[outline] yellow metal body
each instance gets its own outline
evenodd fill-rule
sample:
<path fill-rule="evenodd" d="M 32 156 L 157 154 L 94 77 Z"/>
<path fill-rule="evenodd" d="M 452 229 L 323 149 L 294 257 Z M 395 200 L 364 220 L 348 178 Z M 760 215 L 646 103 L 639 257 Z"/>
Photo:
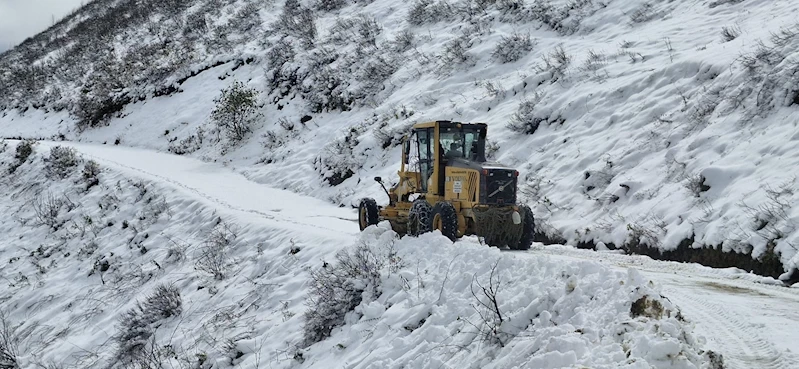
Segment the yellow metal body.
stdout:
<path fill-rule="evenodd" d="M 398 172 L 399 182 L 389 190 L 390 205 L 383 207 L 380 211 L 380 217 L 390 221 L 393 229 L 399 233 L 404 233 L 408 220 L 408 214 L 412 204 L 411 195 L 418 194 L 428 201 L 432 206 L 440 201 L 446 201 L 452 204 L 457 213 L 458 223 L 458 237 L 475 233 L 476 217 L 473 209 L 483 206 L 479 203 L 480 195 L 480 171 L 473 169 L 442 165 L 443 156 L 441 152 L 439 122 L 427 122 L 414 125 L 413 130 L 433 128 L 433 134 L 432 141 L 434 145 L 432 149 L 433 169 L 428 181 L 427 191 L 421 191 L 422 174 L 416 168 L 412 169 L 406 163 L 409 137 L 405 137 L 403 141 L 402 164 Z M 440 176 L 444 176 L 444 193 L 439 193 Z M 510 203 L 507 207 L 518 210 L 517 206 Z M 437 221 L 433 219 L 434 230 Z"/>

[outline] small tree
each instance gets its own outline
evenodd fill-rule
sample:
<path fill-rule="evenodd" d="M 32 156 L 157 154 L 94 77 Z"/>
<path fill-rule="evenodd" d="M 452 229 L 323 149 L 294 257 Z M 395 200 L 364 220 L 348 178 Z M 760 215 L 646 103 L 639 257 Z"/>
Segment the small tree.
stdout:
<path fill-rule="evenodd" d="M 83 171 L 82 176 L 87 186 L 87 190 L 96 185 L 100 183 L 98 177 L 100 173 L 100 168 L 98 163 L 93 160 L 89 160 L 85 165 Z"/>
<path fill-rule="evenodd" d="M 252 127 L 259 115 L 257 112 L 257 102 L 258 92 L 254 89 L 246 87 L 243 83 L 238 81 L 229 87 L 223 90 L 220 96 L 214 100 L 216 106 L 211 114 L 211 119 L 228 137 L 231 141 L 239 141 L 252 131 Z"/>
<path fill-rule="evenodd" d="M 74 169 L 79 164 L 79 159 L 76 152 L 73 148 L 61 146 L 56 146 L 51 148 L 49 157 L 45 158 L 46 169 L 49 176 L 55 178 L 63 179 L 69 176 Z"/>

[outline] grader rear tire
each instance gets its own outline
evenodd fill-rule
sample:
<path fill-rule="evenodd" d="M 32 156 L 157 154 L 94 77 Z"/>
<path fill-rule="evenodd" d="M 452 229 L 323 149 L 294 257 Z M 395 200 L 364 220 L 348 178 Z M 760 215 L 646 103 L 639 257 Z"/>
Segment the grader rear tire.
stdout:
<path fill-rule="evenodd" d="M 439 202 L 432 208 L 430 229 L 435 230 L 439 230 L 445 236 L 454 242 L 457 238 L 458 228 L 457 212 L 451 203 L 447 202 Z"/>
<path fill-rule="evenodd" d="M 532 244 L 534 236 L 535 231 L 534 218 L 533 213 L 530 207 L 525 205 L 519 207 L 522 218 L 522 234 L 517 245 L 511 247 L 512 249 L 517 250 L 529 250 Z"/>
<path fill-rule="evenodd" d="M 418 236 L 424 233 L 430 232 L 432 230 L 431 225 L 431 220 L 432 206 L 424 199 L 416 199 L 412 204 L 408 215 L 407 234 L 413 236 Z"/>

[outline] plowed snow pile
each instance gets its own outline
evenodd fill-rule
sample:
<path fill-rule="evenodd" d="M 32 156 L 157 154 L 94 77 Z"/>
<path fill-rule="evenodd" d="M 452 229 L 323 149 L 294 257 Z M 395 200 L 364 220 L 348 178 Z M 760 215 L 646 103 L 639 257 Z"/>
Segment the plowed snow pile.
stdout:
<path fill-rule="evenodd" d="M 542 257 L 532 261 L 467 241 L 453 245 L 438 233 L 398 240 L 386 223 L 366 230 L 361 242 L 378 249 L 393 248 L 403 268 L 383 276 L 379 297 L 361 303 L 347 319 L 349 324 L 309 351 L 309 357 L 328 354 L 343 363 L 360 363 L 357 367 L 380 368 L 550 368 L 573 367 L 610 368 L 699 368 L 708 365 L 699 340 L 693 337 L 691 324 L 681 318 L 677 307 L 659 294 L 657 288 L 632 269 L 623 274 L 591 262 L 563 264 Z"/>

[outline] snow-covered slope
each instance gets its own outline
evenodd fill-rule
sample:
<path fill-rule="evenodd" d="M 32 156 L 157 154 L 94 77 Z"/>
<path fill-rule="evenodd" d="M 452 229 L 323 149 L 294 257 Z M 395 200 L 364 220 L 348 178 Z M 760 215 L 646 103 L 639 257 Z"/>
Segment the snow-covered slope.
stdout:
<path fill-rule="evenodd" d="M 473 238 L 454 244 L 438 233 L 399 240 L 385 223 L 359 234 L 352 210 L 252 183 L 221 165 L 140 150 L 73 144 L 79 154 L 72 159 L 54 143 L 40 142 L 24 160 L 17 159 L 15 144 L 0 143 L 2 170 L 17 167 L 0 181 L 6 216 L 0 219 L 2 276 L 0 334 L 0 354 L 11 352 L 10 368 L 48 367 L 73 368 L 145 367 L 152 368 L 326 368 L 342 366 L 358 368 L 511 367 L 546 368 L 583 366 L 601 368 L 709 368 L 722 359 L 704 348 L 704 339 L 693 335 L 694 324 L 653 283 L 634 270 L 617 271 L 593 262 L 562 262 L 548 257 L 507 253 L 482 246 Z M 361 274 L 341 276 L 335 288 L 352 287 L 356 295 L 315 295 L 328 272 L 335 273 L 347 261 L 360 261 Z M 307 341 L 327 328 L 322 342 Z M 313 325 L 319 321 L 337 323 L 333 327 Z M 257 195 L 241 199 L 249 190 Z"/>
<path fill-rule="evenodd" d="M 262 8 L 246 8 L 246 0 L 220 4 L 219 17 L 203 17 L 212 34 L 191 43 L 179 33 L 156 27 L 138 27 L 111 42 L 118 68 L 139 68 L 127 58 L 135 46 L 182 51 L 165 40 L 192 47 L 178 69 L 161 80 L 131 77 L 129 87 L 103 88 L 101 99 L 90 76 L 131 76 L 96 68 L 79 77 L 48 78 L 61 94 L 34 91 L 35 99 L 7 101 L 0 117 L 0 128 L 5 136 L 49 137 L 61 134 L 68 139 L 178 151 L 209 160 L 227 162 L 253 180 L 348 206 L 365 196 L 382 197 L 371 177 L 396 178 L 397 140 L 413 122 L 435 119 L 487 122 L 498 160 L 522 170 L 522 200 L 535 206 L 539 234 L 574 245 L 585 241 L 630 248 L 638 244 L 662 251 L 673 251 L 683 260 L 701 260 L 717 265 L 750 266 L 698 248 L 748 255 L 763 262 L 756 268 L 760 273 L 788 277 L 799 261 L 795 178 L 791 169 L 797 165 L 797 115 L 796 48 L 799 38 L 795 17 L 799 4 L 791 0 L 701 1 L 530 1 L 518 0 L 397 3 L 389 0 L 295 2 L 288 11 L 282 2 L 266 2 Z M 208 119 L 220 90 L 239 80 L 260 91 L 263 105 L 251 136 L 234 146 L 218 133 Z M 93 104 L 79 104 L 85 98 L 125 104 L 104 126 L 79 132 L 74 125 Z M 295 21 L 310 14 L 317 33 L 311 35 Z M 2 56 L 6 63 L 23 63 L 24 48 Z M 251 28 L 241 28 L 245 9 L 260 16 Z M 183 18 L 202 14 L 204 1 L 184 8 Z M 154 55 L 152 65 L 169 64 L 177 55 Z M 13 95 L 21 82 L 4 87 Z"/>

